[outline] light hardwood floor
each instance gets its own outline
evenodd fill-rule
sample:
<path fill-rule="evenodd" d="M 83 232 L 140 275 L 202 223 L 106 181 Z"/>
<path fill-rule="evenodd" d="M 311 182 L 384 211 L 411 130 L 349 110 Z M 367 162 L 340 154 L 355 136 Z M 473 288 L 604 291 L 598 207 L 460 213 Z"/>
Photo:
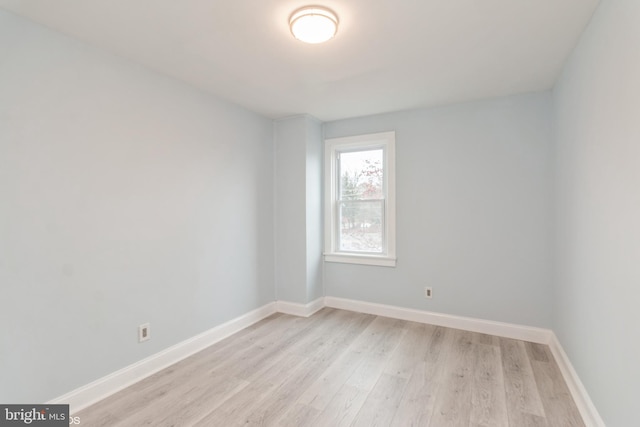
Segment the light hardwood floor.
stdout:
<path fill-rule="evenodd" d="M 435 326 L 327 308 L 308 318 L 276 314 L 76 414 L 84 426 L 238 426 L 242 425 L 295 426 L 517 426 L 584 426 L 581 417 L 548 347 L 543 345 Z"/>

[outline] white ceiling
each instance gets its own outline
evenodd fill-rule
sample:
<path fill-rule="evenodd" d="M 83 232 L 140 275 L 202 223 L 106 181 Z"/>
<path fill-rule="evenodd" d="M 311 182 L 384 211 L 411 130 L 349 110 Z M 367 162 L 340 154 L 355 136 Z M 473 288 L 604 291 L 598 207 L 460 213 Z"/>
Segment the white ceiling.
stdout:
<path fill-rule="evenodd" d="M 558 77 L 564 62 L 600 0 L 218 0 L 0 0 L 0 7 L 115 53 L 272 118 L 307 113 L 325 121 L 330 120 L 550 89 Z M 296 9 L 311 4 L 328 6 L 339 14 L 340 24 L 337 36 L 326 44 L 308 45 L 294 39 L 287 28 L 288 17 Z"/>

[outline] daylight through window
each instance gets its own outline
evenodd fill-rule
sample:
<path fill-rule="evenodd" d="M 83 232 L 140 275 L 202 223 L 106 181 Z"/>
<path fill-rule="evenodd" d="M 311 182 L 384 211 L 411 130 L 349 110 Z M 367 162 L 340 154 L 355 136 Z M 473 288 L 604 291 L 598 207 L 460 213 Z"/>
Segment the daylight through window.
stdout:
<path fill-rule="evenodd" d="M 395 265 L 395 233 L 394 154 L 395 136 L 393 132 L 332 139 L 326 141 L 325 220 L 325 236 L 326 240 L 325 257 L 326 261 L 356 263 L 391 266 Z"/>

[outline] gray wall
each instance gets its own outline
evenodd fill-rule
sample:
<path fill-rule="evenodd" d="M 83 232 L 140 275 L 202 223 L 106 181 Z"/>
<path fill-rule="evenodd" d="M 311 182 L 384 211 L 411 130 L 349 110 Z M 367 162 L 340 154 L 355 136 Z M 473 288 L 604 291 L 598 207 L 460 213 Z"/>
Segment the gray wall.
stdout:
<path fill-rule="evenodd" d="M 0 11 L 0 398 L 0 402 L 41 402 L 55 397 L 273 300 L 273 141 L 271 121 L 61 35 Z M 137 325 L 151 321 L 152 341 L 137 344 Z"/>
<path fill-rule="evenodd" d="M 305 139 L 306 131 L 306 117 L 300 116 L 276 121 L 274 125 L 274 138 L 276 163 L 275 176 L 276 199 L 275 246 L 276 271 L 275 278 L 277 299 L 292 302 L 307 303 L 306 288 L 307 273 L 306 254 L 306 147 Z"/>
<path fill-rule="evenodd" d="M 551 269 L 552 245 L 551 96 L 544 93 L 431 109 L 397 113 L 332 122 L 325 124 L 325 138 L 396 130 L 397 200 L 397 268 L 325 263 L 325 289 L 327 295 L 506 322 L 547 327 L 551 326 L 552 284 Z M 422 296 L 425 285 L 433 286 L 434 298 L 428 301 Z"/>
<path fill-rule="evenodd" d="M 603 0 L 567 65 L 554 93 L 556 112 L 557 162 L 558 250 L 554 329 L 605 422 L 610 426 L 635 426 L 639 424 L 638 401 L 640 394 L 640 313 L 638 306 L 640 299 L 640 3 L 636 0 Z"/>
<path fill-rule="evenodd" d="M 280 120 L 274 121 L 274 140 L 276 151 L 275 185 L 276 189 L 276 243 L 275 247 L 276 269 L 276 295 L 278 300 L 304 304 L 322 296 L 322 209 L 321 205 L 322 171 L 322 123 L 309 116 L 297 116 Z"/>
<path fill-rule="evenodd" d="M 323 138 L 322 123 L 312 118 L 308 118 L 306 133 L 306 243 L 307 265 L 307 303 L 324 295 L 322 272 L 323 262 L 322 254 L 323 250 L 323 196 L 322 192 L 323 186 Z"/>

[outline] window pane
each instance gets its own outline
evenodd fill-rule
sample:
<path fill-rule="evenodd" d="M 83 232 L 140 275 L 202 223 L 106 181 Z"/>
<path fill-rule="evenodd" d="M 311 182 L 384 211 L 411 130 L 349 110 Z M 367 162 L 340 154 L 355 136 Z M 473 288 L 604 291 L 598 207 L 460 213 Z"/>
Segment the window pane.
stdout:
<path fill-rule="evenodd" d="M 349 200 L 380 199 L 384 198 L 383 187 L 383 149 L 376 149 L 372 150 L 347 152 L 340 153 L 339 162 L 339 174 L 340 178 L 339 187 L 339 196 L 340 200 Z"/>
<path fill-rule="evenodd" d="M 340 227 L 338 239 L 340 251 L 357 252 L 382 253 L 383 249 L 383 234 L 384 200 L 358 201 L 343 201 L 339 203 L 339 211 Z"/>

